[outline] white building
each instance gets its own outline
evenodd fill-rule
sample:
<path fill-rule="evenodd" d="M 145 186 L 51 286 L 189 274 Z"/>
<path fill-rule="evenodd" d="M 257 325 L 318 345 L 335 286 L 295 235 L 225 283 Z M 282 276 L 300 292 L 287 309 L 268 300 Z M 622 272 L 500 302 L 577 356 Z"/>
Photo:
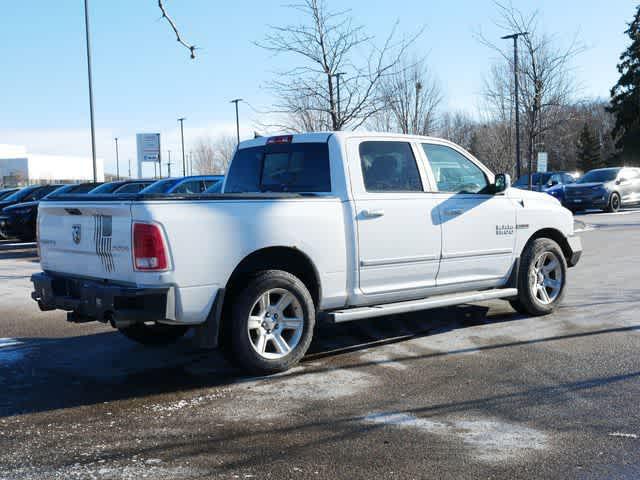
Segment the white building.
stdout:
<path fill-rule="evenodd" d="M 29 153 L 24 146 L 0 144 L 0 186 L 6 186 L 51 183 L 69 183 L 87 181 L 93 181 L 93 172 L 92 157 L 61 155 L 52 155 Z M 97 158 L 97 181 L 104 181 L 104 164 L 102 158 Z"/>

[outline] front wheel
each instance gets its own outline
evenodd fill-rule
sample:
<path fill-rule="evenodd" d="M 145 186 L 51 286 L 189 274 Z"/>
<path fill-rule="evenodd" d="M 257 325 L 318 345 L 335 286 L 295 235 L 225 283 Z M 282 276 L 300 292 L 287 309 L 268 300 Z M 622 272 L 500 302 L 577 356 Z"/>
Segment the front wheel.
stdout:
<path fill-rule="evenodd" d="M 315 309 L 311 295 L 305 285 L 296 277 L 287 272 L 277 270 L 263 271 L 252 279 L 245 288 L 234 300 L 232 312 L 231 347 L 234 362 L 249 372 L 257 374 L 269 374 L 287 370 L 301 359 L 308 349 L 312 338 L 315 321 Z"/>
<path fill-rule="evenodd" d="M 566 260 L 560 247 L 555 241 L 545 238 L 538 238 L 526 246 L 521 259 L 518 275 L 518 298 L 510 301 L 512 307 L 521 313 L 532 315 L 543 315 L 551 313 L 563 299 L 565 290 L 567 266 Z"/>
<path fill-rule="evenodd" d="M 188 326 L 172 325 L 159 324 L 147 325 L 143 323 L 124 328 L 118 329 L 123 335 L 132 340 L 143 345 L 152 346 L 161 346 L 173 343 L 185 335 L 189 328 Z"/>

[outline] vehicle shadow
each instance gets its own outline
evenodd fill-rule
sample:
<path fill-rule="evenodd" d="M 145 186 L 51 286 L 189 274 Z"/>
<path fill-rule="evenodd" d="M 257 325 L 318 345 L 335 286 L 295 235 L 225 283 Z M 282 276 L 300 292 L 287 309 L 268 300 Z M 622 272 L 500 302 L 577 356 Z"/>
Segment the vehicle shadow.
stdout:
<path fill-rule="evenodd" d="M 34 338 L 0 339 L 0 408 L 0 418 L 23 414 L 92 405 L 120 400 L 139 398 L 168 393 L 186 393 L 190 390 L 228 385 L 248 380 L 257 381 L 261 379 L 246 377 L 226 361 L 221 351 L 198 350 L 191 339 L 186 338 L 170 346 L 157 348 L 145 347 L 133 343 L 114 331 L 84 336 L 56 339 Z M 516 321 L 522 317 L 511 313 L 488 315 L 488 307 L 467 305 L 431 311 L 428 315 L 411 314 L 386 317 L 341 325 L 319 326 L 317 335 L 301 368 L 285 374 L 289 376 L 304 375 L 309 372 L 319 373 L 335 369 L 336 365 L 327 365 L 316 361 L 323 358 L 331 358 L 369 348 L 477 325 Z M 488 350 L 619 331 L 615 329 L 535 339 L 519 342 L 497 343 L 475 348 L 475 350 Z M 395 360 L 408 362 L 465 352 L 461 349 L 421 354 Z M 364 368 L 377 365 L 380 361 L 366 361 L 358 358 L 338 368 Z M 640 326 L 622 328 L 635 331 Z"/>

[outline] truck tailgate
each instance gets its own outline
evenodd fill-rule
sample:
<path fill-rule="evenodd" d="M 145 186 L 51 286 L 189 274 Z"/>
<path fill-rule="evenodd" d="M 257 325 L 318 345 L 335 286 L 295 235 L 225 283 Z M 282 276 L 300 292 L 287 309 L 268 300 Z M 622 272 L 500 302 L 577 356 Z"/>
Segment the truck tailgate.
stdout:
<path fill-rule="evenodd" d="M 135 282 L 135 275 L 132 264 L 131 239 L 131 202 L 98 202 L 94 203 L 82 202 L 45 202 L 39 205 L 38 220 L 40 257 L 43 270 L 48 271 L 98 279 L 106 279 L 124 282 Z"/>

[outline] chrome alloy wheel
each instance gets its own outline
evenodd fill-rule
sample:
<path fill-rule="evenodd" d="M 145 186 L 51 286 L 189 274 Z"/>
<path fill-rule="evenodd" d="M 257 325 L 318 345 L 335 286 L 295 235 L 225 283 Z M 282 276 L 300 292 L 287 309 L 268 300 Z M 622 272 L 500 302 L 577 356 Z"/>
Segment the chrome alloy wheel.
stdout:
<path fill-rule="evenodd" d="M 546 251 L 539 256 L 529 274 L 529 283 L 533 296 L 541 303 L 547 305 L 552 303 L 557 299 L 560 294 L 562 289 L 563 275 L 561 263 L 554 252 Z"/>
<path fill-rule="evenodd" d="M 290 353 L 298 344 L 302 336 L 304 324 L 304 316 L 302 306 L 296 297 L 286 289 L 275 288 L 267 291 L 258 298 L 251 309 L 247 324 L 249 339 L 254 350 L 265 359 L 279 359 Z"/>

